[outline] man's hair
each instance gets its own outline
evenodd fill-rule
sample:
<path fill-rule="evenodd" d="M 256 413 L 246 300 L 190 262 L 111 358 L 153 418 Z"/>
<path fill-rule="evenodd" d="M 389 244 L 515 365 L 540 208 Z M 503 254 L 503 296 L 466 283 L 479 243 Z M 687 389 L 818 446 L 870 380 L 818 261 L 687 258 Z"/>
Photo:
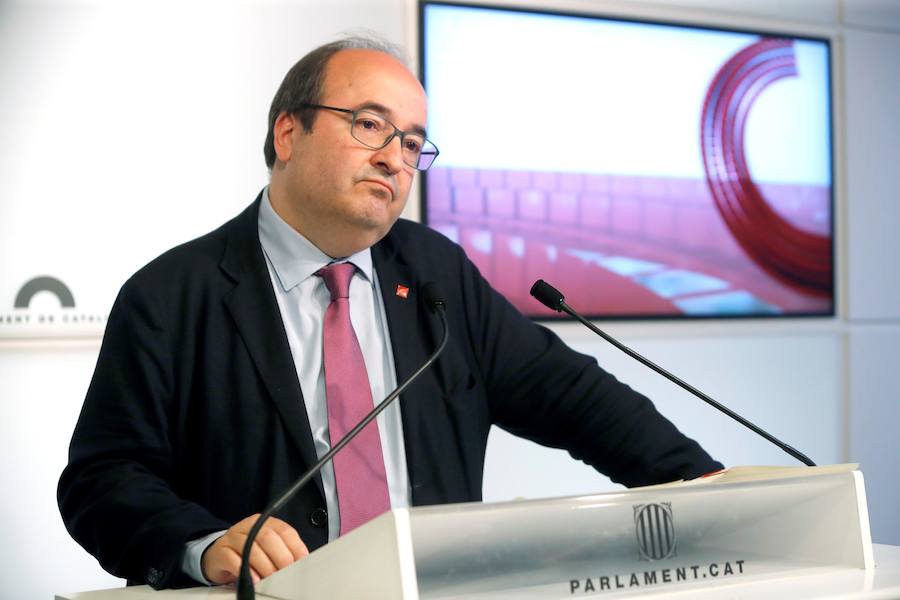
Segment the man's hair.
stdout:
<path fill-rule="evenodd" d="M 349 49 L 368 49 L 385 53 L 406 64 L 402 51 L 395 45 L 372 34 L 349 36 L 315 48 L 299 60 L 287 73 L 273 99 L 268 116 L 268 129 L 264 146 L 264 154 L 267 167 L 271 170 L 275 164 L 276 156 L 274 145 L 274 126 L 279 115 L 285 112 L 297 115 L 305 132 L 311 131 L 316 117 L 316 109 L 300 108 L 305 104 L 319 104 L 321 96 L 328 62 L 338 52 Z"/>

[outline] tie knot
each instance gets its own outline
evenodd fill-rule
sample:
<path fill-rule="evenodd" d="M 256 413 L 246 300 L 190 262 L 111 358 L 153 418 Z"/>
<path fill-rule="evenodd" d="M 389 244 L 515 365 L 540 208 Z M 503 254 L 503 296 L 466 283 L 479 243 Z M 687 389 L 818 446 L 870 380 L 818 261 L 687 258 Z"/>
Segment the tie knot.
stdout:
<path fill-rule="evenodd" d="M 316 272 L 316 275 L 322 277 L 331 295 L 331 300 L 333 301 L 339 298 L 349 298 L 349 288 L 351 280 L 356 268 L 352 263 L 347 262 L 333 264 L 323 268 Z"/>

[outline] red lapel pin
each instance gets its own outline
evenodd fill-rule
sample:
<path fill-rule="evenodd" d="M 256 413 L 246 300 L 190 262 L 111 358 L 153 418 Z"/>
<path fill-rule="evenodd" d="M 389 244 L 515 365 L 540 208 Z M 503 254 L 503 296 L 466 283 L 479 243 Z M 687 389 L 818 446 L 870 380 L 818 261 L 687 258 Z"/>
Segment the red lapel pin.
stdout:
<path fill-rule="evenodd" d="M 399 284 L 396 287 L 396 296 L 397 296 L 403 299 L 407 299 L 409 294 L 409 287 Z"/>

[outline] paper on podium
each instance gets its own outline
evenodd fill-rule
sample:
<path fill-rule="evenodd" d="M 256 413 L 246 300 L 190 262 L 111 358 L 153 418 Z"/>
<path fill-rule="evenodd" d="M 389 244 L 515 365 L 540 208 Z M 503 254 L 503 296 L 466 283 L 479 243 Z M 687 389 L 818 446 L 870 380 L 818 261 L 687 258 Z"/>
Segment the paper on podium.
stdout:
<path fill-rule="evenodd" d="M 568 598 L 581 595 L 658 591 L 779 576 L 836 566 L 872 568 L 873 559 L 862 474 L 850 465 L 812 468 L 740 467 L 700 480 L 587 496 L 490 504 L 474 503 L 395 510 L 312 553 L 309 557 L 259 583 L 260 597 L 293 600 L 303 598 L 431 599 L 466 598 Z"/>
<path fill-rule="evenodd" d="M 847 472 L 857 470 L 859 463 L 845 463 L 841 464 L 827 465 L 810 467 L 804 466 L 737 466 L 724 469 L 690 480 L 682 480 L 632 489 L 646 489 L 700 485 L 708 485 L 769 480 Z"/>

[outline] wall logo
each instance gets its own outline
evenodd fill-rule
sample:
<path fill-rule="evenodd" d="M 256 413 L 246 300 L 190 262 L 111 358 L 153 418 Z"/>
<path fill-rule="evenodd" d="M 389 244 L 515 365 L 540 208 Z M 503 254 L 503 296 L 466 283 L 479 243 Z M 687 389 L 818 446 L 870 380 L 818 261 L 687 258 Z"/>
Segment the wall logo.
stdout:
<path fill-rule="evenodd" d="M 19 291 L 16 296 L 14 303 L 14 308 L 28 308 L 33 297 L 40 292 L 49 292 L 56 296 L 63 308 L 75 308 L 75 304 L 74 297 L 68 287 L 60 280 L 53 277 L 45 276 L 39 276 L 28 281 Z"/>
<path fill-rule="evenodd" d="M 667 559 L 676 556 L 676 540 L 672 510 L 670 501 L 661 503 L 639 504 L 633 506 L 636 538 L 641 560 L 651 561 Z"/>
<path fill-rule="evenodd" d="M 106 320 L 106 315 L 76 309 L 75 298 L 69 286 L 56 277 L 45 275 L 32 278 L 23 284 L 15 294 L 11 312 L 0 313 L 0 337 L 44 337 L 58 335 L 81 335 L 101 333 Z M 42 296 L 40 301 L 33 301 L 38 296 Z"/>

